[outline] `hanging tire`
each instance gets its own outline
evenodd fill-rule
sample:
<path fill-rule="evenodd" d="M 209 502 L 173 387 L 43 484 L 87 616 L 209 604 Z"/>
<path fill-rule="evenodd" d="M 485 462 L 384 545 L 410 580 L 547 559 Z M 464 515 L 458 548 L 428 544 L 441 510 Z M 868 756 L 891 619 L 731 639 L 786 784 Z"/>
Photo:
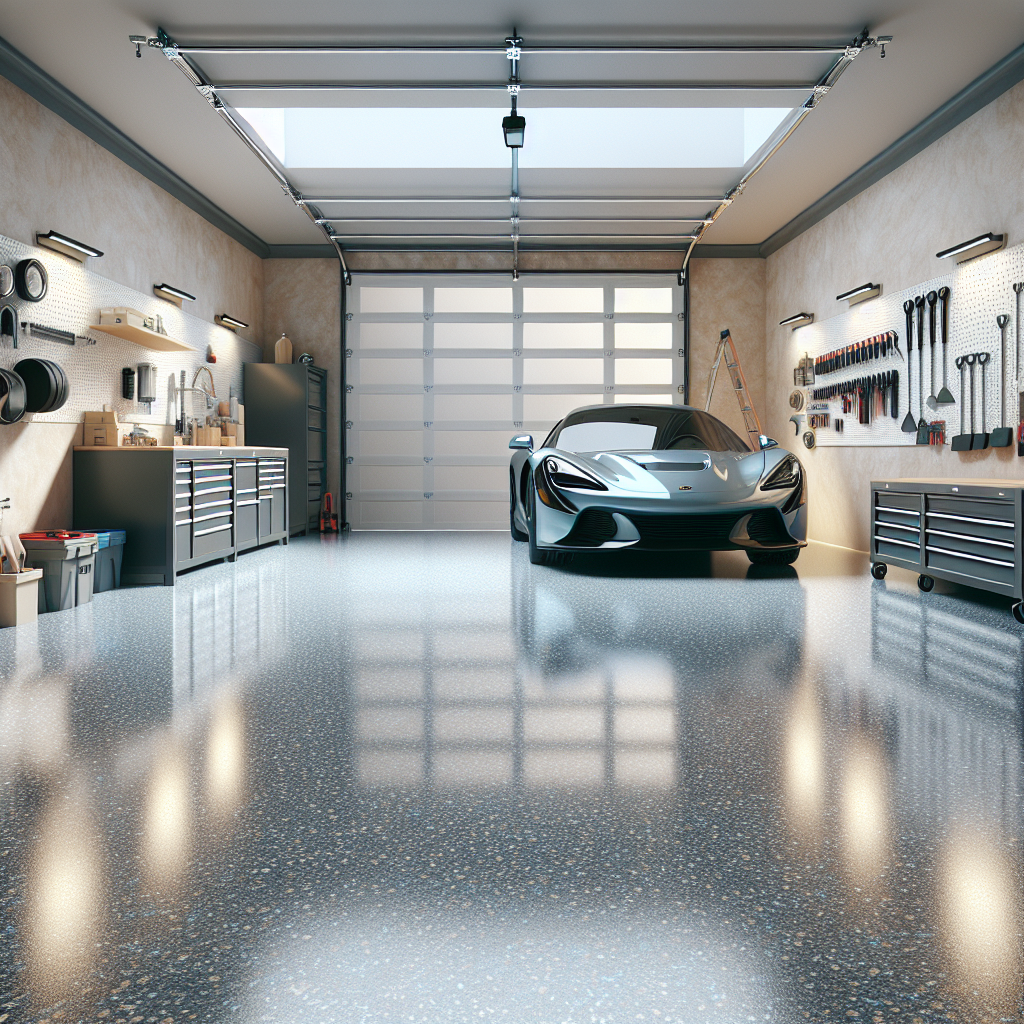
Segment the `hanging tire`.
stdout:
<path fill-rule="evenodd" d="M 777 550 L 753 550 L 749 549 L 745 552 L 751 564 L 765 566 L 781 566 L 793 564 L 799 556 L 801 548 L 796 548 Z"/>
<path fill-rule="evenodd" d="M 510 476 L 510 532 L 513 539 L 520 542 L 528 540 L 528 534 L 519 529 L 516 523 L 515 518 L 516 498 L 514 481 Z"/>
<path fill-rule="evenodd" d="M 881 580 L 885 578 L 887 573 L 887 565 L 884 563 L 874 563 L 871 567 L 871 574 L 874 579 Z"/>

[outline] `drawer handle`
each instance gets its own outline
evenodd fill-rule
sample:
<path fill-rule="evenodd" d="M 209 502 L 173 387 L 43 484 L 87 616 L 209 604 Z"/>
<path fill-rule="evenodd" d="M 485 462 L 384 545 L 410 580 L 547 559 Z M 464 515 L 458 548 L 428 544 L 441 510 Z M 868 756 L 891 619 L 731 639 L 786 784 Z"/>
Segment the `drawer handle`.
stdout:
<path fill-rule="evenodd" d="M 920 533 L 920 526 L 909 526 L 893 523 L 888 523 L 881 520 L 876 520 L 876 527 L 885 527 L 891 529 L 899 530 L 916 534 Z"/>
<path fill-rule="evenodd" d="M 230 510 L 222 510 L 211 513 L 208 513 L 201 516 L 194 516 L 193 522 L 207 521 L 213 519 L 218 519 L 227 517 L 230 518 L 231 514 Z"/>
<path fill-rule="evenodd" d="M 175 522 L 176 525 L 186 525 L 192 523 L 193 520 L 190 518 L 186 518 L 182 519 L 176 519 Z"/>
<path fill-rule="evenodd" d="M 1014 546 L 1013 542 L 1002 541 L 962 534 L 953 533 L 940 530 L 930 529 L 927 531 L 930 536 L 938 536 L 947 537 L 958 540 L 984 544 L 1006 548 L 1013 550 Z"/>
<path fill-rule="evenodd" d="M 921 512 L 910 510 L 885 506 L 876 506 L 875 513 L 882 512 L 920 517 Z"/>
<path fill-rule="evenodd" d="M 194 491 L 195 496 L 198 496 L 217 493 L 231 492 L 231 485 L 220 485 L 220 486 L 198 489 Z"/>
<path fill-rule="evenodd" d="M 237 503 L 237 507 L 251 506 L 259 504 L 259 499 L 254 499 L 252 500 L 241 501 Z"/>
<path fill-rule="evenodd" d="M 257 493 L 257 487 L 241 489 L 243 488 L 236 489 L 236 494 L 239 495 L 254 493 Z"/>
<path fill-rule="evenodd" d="M 231 498 L 223 500 L 194 505 L 194 510 L 206 509 L 224 506 L 230 507 L 232 503 Z"/>
<path fill-rule="evenodd" d="M 915 549 L 919 549 L 920 545 L 919 544 L 913 544 L 908 542 L 886 537 L 881 537 L 877 535 L 874 538 L 876 542 L 888 543 Z"/>
<path fill-rule="evenodd" d="M 1006 567 L 1013 569 L 1013 562 L 986 558 L 979 556 L 928 545 L 926 550 L 957 558 L 961 558 L 984 563 Z"/>
<path fill-rule="evenodd" d="M 256 461 L 236 461 L 236 466 L 240 468 L 247 468 L 252 467 L 257 465 Z"/>
<path fill-rule="evenodd" d="M 193 532 L 193 537 L 199 537 L 231 529 L 232 527 L 230 523 L 222 526 L 213 527 Z"/>
<path fill-rule="evenodd" d="M 271 485 L 271 489 L 285 489 L 286 485 L 283 483 L 276 483 Z"/>
<path fill-rule="evenodd" d="M 985 525 L 994 525 L 1013 528 L 1015 523 L 1007 521 L 992 519 L 979 518 L 945 513 L 929 512 L 928 518 L 948 519 L 956 521 L 975 523 Z"/>

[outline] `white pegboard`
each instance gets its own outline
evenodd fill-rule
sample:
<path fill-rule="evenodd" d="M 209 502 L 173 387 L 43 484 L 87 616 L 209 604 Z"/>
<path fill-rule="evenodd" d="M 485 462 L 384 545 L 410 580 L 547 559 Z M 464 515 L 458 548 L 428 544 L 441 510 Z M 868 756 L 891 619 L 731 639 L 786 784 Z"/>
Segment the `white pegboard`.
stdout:
<path fill-rule="evenodd" d="M 17 350 L 11 347 L 10 337 L 4 336 L 0 345 L 0 365 L 9 369 L 21 358 L 41 357 L 61 364 L 69 381 L 69 398 L 62 408 L 50 413 L 27 414 L 24 421 L 81 423 L 83 411 L 102 409 L 104 404 L 112 406 L 122 421 L 149 424 L 173 424 L 175 420 L 174 391 L 181 369 L 186 371 L 188 385 L 199 366 L 208 366 L 212 373 L 218 398 L 227 398 L 231 390 L 242 396 L 242 362 L 262 360 L 261 348 L 230 331 L 179 310 L 175 305 L 104 278 L 75 262 L 46 250 L 0 236 L 0 261 L 14 268 L 19 260 L 33 256 L 46 267 L 49 289 L 43 299 L 35 303 L 22 300 L 15 291 L 6 301 L 16 306 L 19 321 L 67 331 L 96 342 L 71 346 L 42 339 L 21 331 Z M 151 350 L 122 339 L 88 328 L 98 322 L 101 307 L 131 307 L 147 315 L 162 315 L 166 334 L 192 347 L 194 351 L 163 352 Z M 121 369 L 148 362 L 157 365 L 157 396 L 152 408 L 121 398 Z M 215 365 L 205 362 L 209 344 L 218 357 Z"/>
<path fill-rule="evenodd" d="M 995 318 L 1002 313 L 1009 317 L 1006 334 L 1006 423 L 1015 429 L 1019 420 L 1017 395 L 1024 376 L 1017 380 L 1017 304 L 1013 284 L 1024 280 L 1024 243 L 957 266 L 951 272 L 901 291 L 878 296 L 827 320 L 795 330 L 792 349 L 799 359 L 805 352 L 813 358 L 891 330 L 898 334 L 900 350 L 907 356 L 904 302 L 945 286 L 950 287 L 949 343 L 946 355 L 948 386 L 957 403 L 935 407 L 926 400 L 931 392 L 930 347 L 926 344 L 924 355 L 924 417 L 927 422 L 945 419 L 947 445 L 960 430 L 960 375 L 954 363 L 958 356 L 978 352 L 992 353 L 986 374 L 987 430 L 1000 425 L 1000 336 Z M 908 408 L 907 364 L 897 356 L 855 365 L 831 374 L 817 376 L 814 387 L 822 387 L 893 369 L 899 370 L 899 418 L 880 417 L 867 426 L 859 424 L 856 413 L 843 415 L 839 398 L 828 403 L 833 423 L 838 416 L 845 420 L 842 434 L 830 427 L 815 430 L 817 446 L 906 446 L 916 444 L 916 434 L 902 433 L 901 425 Z M 920 355 L 916 339 L 916 311 L 914 315 L 913 382 L 913 416 L 919 418 Z M 941 318 L 937 304 L 937 341 L 935 355 L 936 394 L 941 386 Z M 975 367 L 976 430 L 981 431 L 981 373 Z M 925 306 L 924 333 L 928 340 L 928 310 Z M 965 384 L 969 386 L 970 377 L 965 367 Z M 1020 308 L 1024 315 L 1024 294 Z"/>

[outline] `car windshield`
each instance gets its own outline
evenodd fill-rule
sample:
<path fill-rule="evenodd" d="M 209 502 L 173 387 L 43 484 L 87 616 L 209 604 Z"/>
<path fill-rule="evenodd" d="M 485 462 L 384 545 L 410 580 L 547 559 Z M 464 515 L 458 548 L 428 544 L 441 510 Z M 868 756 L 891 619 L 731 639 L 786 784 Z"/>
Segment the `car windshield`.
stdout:
<path fill-rule="evenodd" d="M 751 449 L 732 430 L 708 413 L 687 407 L 645 406 L 611 406 L 582 409 L 571 413 L 557 425 L 546 440 L 544 445 L 572 452 L 693 450 L 746 452 Z"/>

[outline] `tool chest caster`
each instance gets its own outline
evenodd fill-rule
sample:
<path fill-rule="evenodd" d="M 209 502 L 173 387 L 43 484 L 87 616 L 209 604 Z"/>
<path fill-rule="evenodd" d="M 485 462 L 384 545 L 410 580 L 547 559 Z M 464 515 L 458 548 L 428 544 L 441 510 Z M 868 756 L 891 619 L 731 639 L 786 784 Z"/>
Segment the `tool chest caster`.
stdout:
<path fill-rule="evenodd" d="M 871 574 L 874 579 L 881 580 L 885 578 L 887 573 L 887 565 L 884 563 L 873 563 L 871 567 Z"/>
<path fill-rule="evenodd" d="M 1018 601 L 1012 605 L 1011 610 L 1014 618 L 1020 623 L 1024 624 L 1024 602 Z"/>
<path fill-rule="evenodd" d="M 935 587 L 935 581 L 933 577 L 923 574 L 918 577 L 918 585 L 920 590 L 924 592 L 930 592 Z"/>

